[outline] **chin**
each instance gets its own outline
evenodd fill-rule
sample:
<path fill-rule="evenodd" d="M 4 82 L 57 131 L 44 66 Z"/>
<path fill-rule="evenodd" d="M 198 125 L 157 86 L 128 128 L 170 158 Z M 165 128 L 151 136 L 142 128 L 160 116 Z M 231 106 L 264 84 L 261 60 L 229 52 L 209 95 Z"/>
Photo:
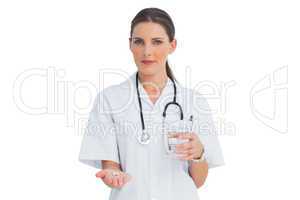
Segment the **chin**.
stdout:
<path fill-rule="evenodd" d="M 154 75 L 158 72 L 157 71 L 153 69 L 143 69 L 139 68 L 139 73 L 143 75 L 149 76 Z"/>

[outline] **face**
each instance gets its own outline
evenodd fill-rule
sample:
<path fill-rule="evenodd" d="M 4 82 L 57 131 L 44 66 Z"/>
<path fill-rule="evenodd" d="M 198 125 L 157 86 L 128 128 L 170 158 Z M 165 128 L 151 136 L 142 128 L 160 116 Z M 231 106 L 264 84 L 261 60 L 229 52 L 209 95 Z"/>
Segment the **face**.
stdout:
<path fill-rule="evenodd" d="M 151 22 L 141 22 L 136 25 L 133 30 L 131 39 L 129 40 L 130 44 L 130 49 L 132 53 L 139 72 L 145 75 L 154 75 L 160 73 L 165 73 L 165 67 L 168 55 L 174 51 L 176 47 L 176 39 L 170 42 L 167 34 L 164 28 L 160 24 Z"/>

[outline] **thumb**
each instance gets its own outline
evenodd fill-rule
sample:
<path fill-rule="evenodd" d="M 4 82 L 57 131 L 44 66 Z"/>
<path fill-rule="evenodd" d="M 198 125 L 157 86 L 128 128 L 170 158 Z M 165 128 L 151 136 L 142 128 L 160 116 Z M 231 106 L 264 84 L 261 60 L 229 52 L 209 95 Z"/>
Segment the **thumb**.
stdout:
<path fill-rule="evenodd" d="M 126 177 L 125 175 L 126 179 L 126 182 L 128 182 L 132 179 L 131 175 L 126 173 Z"/>
<path fill-rule="evenodd" d="M 102 170 L 98 172 L 97 172 L 95 176 L 98 178 L 102 178 L 106 176 L 107 172 L 108 171 Z"/>

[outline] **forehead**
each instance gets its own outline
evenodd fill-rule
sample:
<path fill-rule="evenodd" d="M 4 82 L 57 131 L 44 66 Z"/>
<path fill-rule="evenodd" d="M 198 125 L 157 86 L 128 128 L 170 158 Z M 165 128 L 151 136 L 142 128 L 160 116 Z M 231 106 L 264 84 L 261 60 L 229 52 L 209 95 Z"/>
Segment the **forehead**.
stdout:
<path fill-rule="evenodd" d="M 168 37 L 166 32 L 164 28 L 160 24 L 151 22 L 140 22 L 142 23 L 138 23 L 134 28 L 132 33 L 132 37 L 149 38 L 156 38 L 160 37 L 162 38 L 166 38 Z"/>

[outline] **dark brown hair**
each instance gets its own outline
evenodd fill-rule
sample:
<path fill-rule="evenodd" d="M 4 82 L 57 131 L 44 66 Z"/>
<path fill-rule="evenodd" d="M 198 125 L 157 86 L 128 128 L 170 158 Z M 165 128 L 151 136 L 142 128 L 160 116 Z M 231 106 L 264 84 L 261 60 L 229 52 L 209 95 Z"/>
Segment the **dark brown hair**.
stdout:
<path fill-rule="evenodd" d="M 169 40 L 169 42 L 173 41 L 175 34 L 175 28 L 172 20 L 168 13 L 158 8 L 145 8 L 138 12 L 134 18 L 131 22 L 131 27 L 130 36 L 131 38 L 134 27 L 139 23 L 142 22 L 152 22 L 160 24 L 165 30 L 168 36 Z M 166 64 L 166 68 L 167 76 L 173 80 L 176 80 L 167 60 Z"/>

